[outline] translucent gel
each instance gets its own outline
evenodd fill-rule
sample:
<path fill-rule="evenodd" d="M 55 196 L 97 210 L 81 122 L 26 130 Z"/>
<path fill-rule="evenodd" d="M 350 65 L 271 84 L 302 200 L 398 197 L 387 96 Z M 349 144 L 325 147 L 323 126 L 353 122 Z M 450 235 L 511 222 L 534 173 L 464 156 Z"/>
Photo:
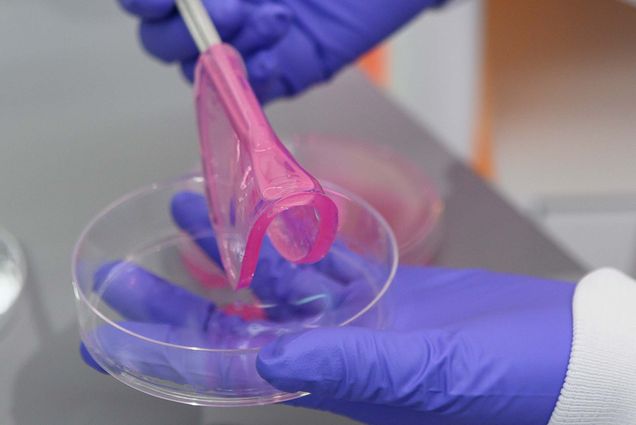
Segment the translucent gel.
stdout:
<path fill-rule="evenodd" d="M 195 83 L 197 114 L 204 176 L 212 223 L 215 231 L 225 272 L 230 283 L 236 289 L 248 286 L 255 271 L 260 245 L 266 232 L 281 255 L 288 260 L 297 263 L 310 263 L 318 261 L 326 254 L 334 239 L 338 225 L 338 213 L 336 205 L 324 192 L 320 184 L 299 165 L 278 139 L 266 118 L 248 82 L 240 56 L 232 47 L 223 44 L 213 46 L 201 55 L 197 66 Z"/>

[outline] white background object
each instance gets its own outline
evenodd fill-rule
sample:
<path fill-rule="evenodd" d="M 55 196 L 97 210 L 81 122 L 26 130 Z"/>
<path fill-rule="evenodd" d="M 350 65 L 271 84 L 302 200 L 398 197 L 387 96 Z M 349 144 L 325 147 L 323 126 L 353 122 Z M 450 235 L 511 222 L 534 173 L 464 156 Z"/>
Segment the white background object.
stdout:
<path fill-rule="evenodd" d="M 495 47 L 493 125 L 496 182 L 509 199 L 526 212 L 534 213 L 538 204 L 546 213 L 535 216 L 549 232 L 592 268 L 610 264 L 628 272 L 636 272 L 636 209 L 623 200 L 636 198 L 636 102 L 636 9 L 621 1 L 537 0 L 533 2 L 495 2 L 505 10 L 497 10 Z"/>
<path fill-rule="evenodd" d="M 394 98 L 431 131 L 454 153 L 467 160 L 471 152 L 476 108 L 478 103 L 481 72 L 483 25 L 483 0 L 451 2 L 440 10 L 426 11 L 391 41 L 390 80 L 390 91 Z"/>
<path fill-rule="evenodd" d="M 621 273 L 611 269 L 602 269 L 588 275 L 579 284 L 574 295 L 573 306 L 574 324 L 572 350 L 564 385 L 549 425 L 596 425 L 601 424 L 624 425 L 633 425 L 636 414 L 636 366 L 634 362 L 636 355 L 636 311 L 633 307 L 636 302 L 636 281 Z"/>

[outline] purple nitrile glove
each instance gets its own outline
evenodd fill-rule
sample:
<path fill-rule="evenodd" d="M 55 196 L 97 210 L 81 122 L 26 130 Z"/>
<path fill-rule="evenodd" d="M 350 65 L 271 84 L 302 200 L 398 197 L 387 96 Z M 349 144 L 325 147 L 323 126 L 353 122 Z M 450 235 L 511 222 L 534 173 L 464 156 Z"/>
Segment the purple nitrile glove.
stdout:
<path fill-rule="evenodd" d="M 312 395 L 290 402 L 295 405 L 334 412 L 369 424 L 486 425 L 544 425 L 548 423 L 564 380 L 569 358 L 572 334 L 571 302 L 575 285 L 555 281 L 476 270 L 401 267 L 384 299 L 394 314 L 388 329 L 380 331 L 362 328 L 318 329 L 279 338 L 260 351 L 257 366 L 260 375 L 276 387 L 286 391 L 306 391 Z"/>
<path fill-rule="evenodd" d="M 243 320 L 237 317 L 225 317 L 211 304 L 129 263 L 127 273 L 118 273 L 118 281 L 110 284 L 104 300 L 134 322 L 123 325 L 154 339 L 164 339 L 184 345 L 198 345 L 209 336 L 209 320 L 216 324 L 216 337 L 233 346 L 233 338 L 247 338 L 246 343 L 256 346 L 271 341 L 259 354 L 257 366 L 262 377 L 283 391 L 310 391 L 310 396 L 291 402 L 295 405 L 330 411 L 372 424 L 511 424 L 542 425 L 547 423 L 563 382 L 569 357 L 571 336 L 571 302 L 574 286 L 567 283 L 474 270 L 465 271 L 431 268 L 401 268 L 382 302 L 393 312 L 388 328 L 380 331 L 360 327 L 330 328 L 300 332 L 277 338 L 269 333 L 250 335 Z M 356 283 L 356 274 L 336 258 L 329 257 L 308 275 L 277 257 L 275 250 L 265 247 L 263 264 L 257 270 L 252 289 L 261 297 L 277 305 L 268 320 L 292 321 L 320 311 L 323 300 L 314 297 L 322 285 L 335 285 L 342 290 L 333 302 L 355 303 L 356 297 L 364 288 Z M 214 372 L 207 369 L 213 363 L 204 358 L 185 364 L 161 351 L 140 346 L 138 341 L 121 341 L 121 335 L 112 335 L 109 354 L 152 376 L 165 377 L 194 385 Z M 173 199 L 172 211 L 175 222 L 193 238 L 211 258 L 218 259 L 214 238 L 196 236 L 209 234 L 210 226 L 204 198 L 199 195 L 184 192 Z M 251 380 L 248 364 L 215 364 L 228 370 L 228 379 Z M 113 265 L 107 265 L 96 277 L 97 287 Z M 147 304 L 147 309 L 138 309 L 141 300 Z M 96 366 L 89 356 L 85 356 L 88 363 Z M 156 295 L 152 299 L 146 296 L 149 291 Z"/>
<path fill-rule="evenodd" d="M 283 259 L 269 241 L 265 240 L 260 253 L 258 266 L 250 288 L 263 307 L 265 317 L 250 319 L 220 309 L 211 302 L 148 271 L 131 262 L 116 261 L 105 264 L 94 274 L 94 290 L 109 307 L 118 312 L 122 319 L 117 325 L 147 338 L 181 346 L 212 348 L 260 347 L 282 333 L 302 329 L 306 320 L 337 324 L 358 312 L 374 296 L 366 280 L 373 266 L 341 245 L 336 245 L 324 259 L 314 265 L 294 265 Z M 220 378 L 242 383 L 250 388 L 266 385 L 255 372 L 256 352 L 247 365 L 248 357 L 240 359 L 205 351 L 184 353 L 131 335 L 111 326 L 102 326 L 95 330 L 94 338 L 107 358 L 116 359 L 116 364 L 152 377 L 203 388 L 211 382 L 224 386 Z M 210 258 L 218 263 L 219 254 L 210 223 L 206 200 L 202 195 L 190 192 L 181 192 L 174 196 L 171 207 L 172 218 L 178 227 L 189 235 Z M 83 344 L 80 350 L 85 361 L 94 368 L 103 372 Z M 364 262 L 352 268 L 356 262 Z"/>
<path fill-rule="evenodd" d="M 359 0 L 203 0 L 223 39 L 236 47 L 244 57 L 252 85 L 259 99 L 264 102 L 281 97 L 295 95 L 313 84 L 325 81 L 338 71 L 392 33 L 424 9 L 437 6 L 446 0 Z M 174 0 L 119 0 L 123 7 L 141 19 L 140 37 L 146 50 L 164 62 L 179 62 L 186 76 L 192 81 L 198 52 L 175 8 Z"/>

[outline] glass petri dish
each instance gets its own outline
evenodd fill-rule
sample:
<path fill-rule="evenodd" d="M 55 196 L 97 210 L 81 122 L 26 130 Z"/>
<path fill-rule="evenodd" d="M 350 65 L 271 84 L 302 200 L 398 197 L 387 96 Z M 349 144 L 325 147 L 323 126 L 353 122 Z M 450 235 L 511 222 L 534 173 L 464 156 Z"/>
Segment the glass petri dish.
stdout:
<path fill-rule="evenodd" d="M 23 288 L 26 274 L 25 260 L 17 240 L 8 232 L 0 227 L 0 326 L 3 326 L 8 320 L 10 316 L 12 308 L 19 296 Z"/>
<path fill-rule="evenodd" d="M 441 243 L 442 237 L 444 203 L 432 180 L 415 164 L 409 159 L 386 146 L 381 146 L 376 143 L 348 139 L 343 137 L 323 135 L 307 135 L 286 139 L 286 144 L 296 159 L 311 173 L 319 179 L 326 179 L 362 197 L 383 215 L 394 231 L 399 248 L 401 262 L 407 264 L 427 264 L 433 259 Z"/>
<path fill-rule="evenodd" d="M 143 188 L 116 201 L 99 214 L 85 229 L 76 244 L 72 260 L 73 283 L 82 341 L 96 362 L 119 381 L 153 396 L 188 404 L 210 406 L 244 406 L 268 404 L 300 397 L 303 393 L 284 393 L 272 387 L 257 374 L 256 359 L 259 349 L 280 335 L 321 327 L 345 326 L 352 323 L 378 328 L 384 327 L 387 313 L 378 302 L 390 285 L 398 265 L 398 252 L 393 232 L 382 216 L 360 197 L 329 183 L 323 183 L 326 192 L 338 206 L 339 220 L 336 242 L 323 260 L 311 265 L 292 265 L 270 250 L 262 249 L 256 276 L 249 288 L 235 292 L 226 284 L 202 285 L 201 276 L 206 277 L 207 267 L 193 252 L 204 256 L 212 236 L 209 226 L 185 233 L 170 215 L 179 196 L 204 198 L 204 179 L 196 175 Z M 203 271 L 203 275 L 193 272 L 193 264 Z"/>

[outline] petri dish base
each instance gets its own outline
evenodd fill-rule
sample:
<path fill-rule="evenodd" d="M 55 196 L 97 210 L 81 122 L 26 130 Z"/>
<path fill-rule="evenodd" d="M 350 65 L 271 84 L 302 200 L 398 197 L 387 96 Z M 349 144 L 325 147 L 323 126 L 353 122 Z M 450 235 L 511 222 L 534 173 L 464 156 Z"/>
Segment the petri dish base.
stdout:
<path fill-rule="evenodd" d="M 370 205 L 357 196 L 329 183 L 322 182 L 326 192 L 338 207 L 339 219 L 336 241 L 325 258 L 314 264 L 293 265 L 285 260 L 267 242 L 261 252 L 255 277 L 250 287 L 236 291 L 224 280 L 218 268 L 209 272 L 216 278 L 214 285 L 207 281 L 206 257 L 213 236 L 209 227 L 185 232 L 171 215 L 177 199 L 204 203 L 202 177 L 195 175 L 141 189 L 113 203 L 87 226 L 76 245 L 73 257 L 73 282 L 82 341 L 93 358 L 111 375 L 127 385 L 150 395 L 186 404 L 209 406 L 244 406 L 270 404 L 301 397 L 303 393 L 284 393 L 271 386 L 258 375 L 256 361 L 259 349 L 281 335 L 323 327 L 345 326 L 351 324 L 382 328 L 386 322 L 386 312 L 379 301 L 391 283 L 398 264 L 397 244 L 389 225 Z"/>

